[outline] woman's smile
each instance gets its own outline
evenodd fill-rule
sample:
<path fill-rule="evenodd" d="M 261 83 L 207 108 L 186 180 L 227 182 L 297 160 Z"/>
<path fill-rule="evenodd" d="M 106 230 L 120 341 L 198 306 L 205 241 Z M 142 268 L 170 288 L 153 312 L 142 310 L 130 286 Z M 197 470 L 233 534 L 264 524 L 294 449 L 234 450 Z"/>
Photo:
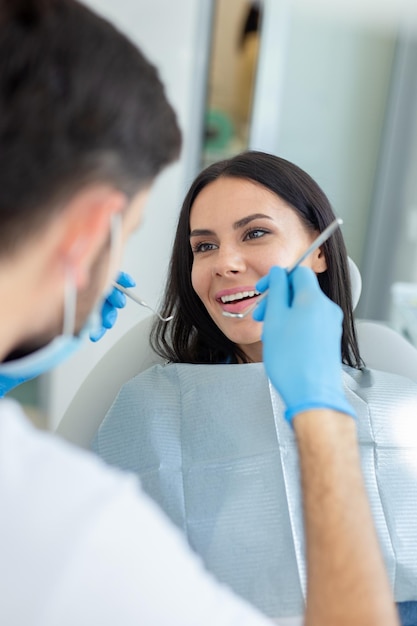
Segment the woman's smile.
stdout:
<path fill-rule="evenodd" d="M 223 310 L 232 313 L 239 313 L 255 302 L 260 293 L 253 285 L 251 286 L 240 286 L 219 291 L 215 296 L 215 298 Z"/>

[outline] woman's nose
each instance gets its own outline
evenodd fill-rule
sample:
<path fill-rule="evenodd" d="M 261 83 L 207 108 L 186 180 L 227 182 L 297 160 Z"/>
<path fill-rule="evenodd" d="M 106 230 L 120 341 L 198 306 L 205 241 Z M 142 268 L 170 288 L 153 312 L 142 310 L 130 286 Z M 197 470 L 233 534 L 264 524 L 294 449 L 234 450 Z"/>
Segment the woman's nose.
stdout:
<path fill-rule="evenodd" d="M 243 256 L 235 246 L 221 246 L 218 251 L 213 269 L 215 274 L 220 275 L 236 274 L 245 270 L 246 268 L 246 263 Z"/>

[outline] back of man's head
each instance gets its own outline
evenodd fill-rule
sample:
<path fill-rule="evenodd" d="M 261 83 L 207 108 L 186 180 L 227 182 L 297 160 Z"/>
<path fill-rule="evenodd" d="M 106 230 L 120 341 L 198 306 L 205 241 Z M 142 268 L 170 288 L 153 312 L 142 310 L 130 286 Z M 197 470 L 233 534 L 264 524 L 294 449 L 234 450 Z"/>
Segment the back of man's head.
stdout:
<path fill-rule="evenodd" d="M 129 40 L 106 21 L 74 0 L 0 0 L 0 255 L 12 250 L 26 234 L 38 229 L 79 187 L 96 182 L 107 182 L 130 196 L 151 182 L 163 167 L 179 155 L 180 137 L 175 115 L 167 100 L 155 69 Z"/>

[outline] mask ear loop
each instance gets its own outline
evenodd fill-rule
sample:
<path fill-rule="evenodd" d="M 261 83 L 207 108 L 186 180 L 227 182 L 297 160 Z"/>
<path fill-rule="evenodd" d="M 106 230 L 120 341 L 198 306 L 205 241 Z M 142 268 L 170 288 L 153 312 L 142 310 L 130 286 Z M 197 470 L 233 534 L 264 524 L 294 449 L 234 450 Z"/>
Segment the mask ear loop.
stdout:
<path fill-rule="evenodd" d="M 75 332 L 76 311 L 77 293 L 72 271 L 68 266 L 66 272 L 64 291 L 64 305 L 63 328 L 62 332 L 63 336 L 74 336 Z M 120 258 L 122 243 L 121 233 L 122 227 L 122 221 L 120 213 L 111 215 L 110 238 L 110 244 L 109 263 L 107 284 L 111 284 L 112 275 L 112 269 L 116 264 L 116 260 Z"/>
<path fill-rule="evenodd" d="M 116 268 L 121 258 L 122 250 L 122 217 L 119 212 L 111 215 L 110 232 L 110 248 L 109 259 L 108 274 L 106 284 L 109 289 L 112 284 L 112 282 L 118 272 L 112 268 Z M 113 277 L 113 272 L 116 274 Z"/>
<path fill-rule="evenodd" d="M 75 283 L 71 269 L 67 267 L 66 271 L 64 291 L 64 308 L 63 327 L 62 336 L 74 336 L 75 328 L 77 292 L 76 292 Z"/>

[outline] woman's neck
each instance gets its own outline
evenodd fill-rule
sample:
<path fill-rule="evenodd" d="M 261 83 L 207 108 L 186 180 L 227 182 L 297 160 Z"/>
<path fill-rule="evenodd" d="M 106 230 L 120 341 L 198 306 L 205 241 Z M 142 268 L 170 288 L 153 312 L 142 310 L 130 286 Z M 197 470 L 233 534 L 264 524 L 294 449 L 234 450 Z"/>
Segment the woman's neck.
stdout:
<path fill-rule="evenodd" d="M 245 354 L 251 362 L 263 362 L 263 346 L 261 341 L 251 344 L 239 345 L 239 347 Z"/>

